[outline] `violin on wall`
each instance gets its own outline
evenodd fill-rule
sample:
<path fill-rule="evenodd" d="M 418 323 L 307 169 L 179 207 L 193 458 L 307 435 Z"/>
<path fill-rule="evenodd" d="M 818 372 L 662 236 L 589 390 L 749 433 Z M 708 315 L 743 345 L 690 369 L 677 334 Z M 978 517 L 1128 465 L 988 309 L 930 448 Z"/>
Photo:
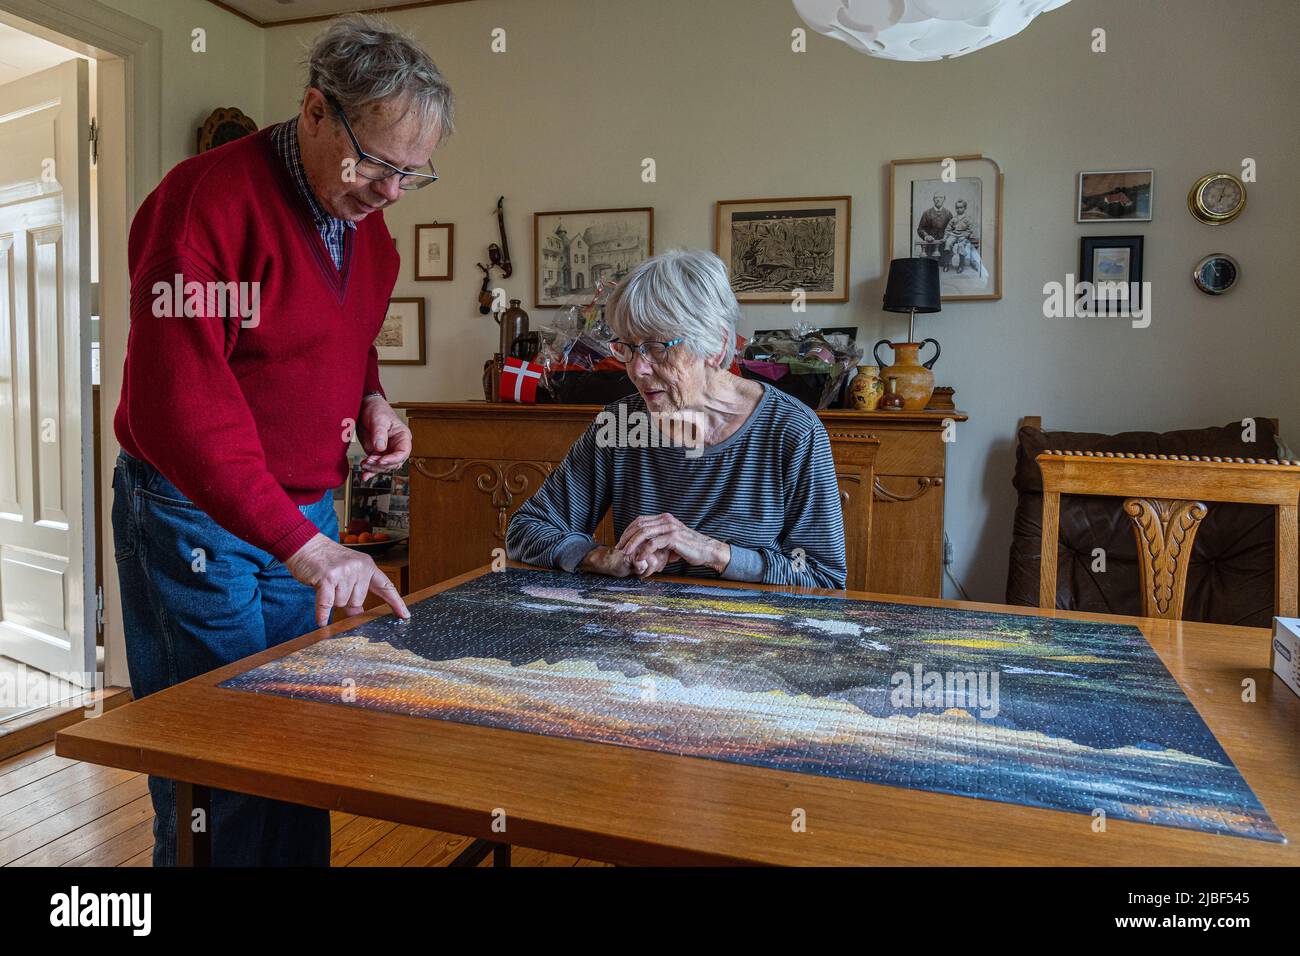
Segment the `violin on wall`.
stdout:
<path fill-rule="evenodd" d="M 493 297 L 490 287 L 493 267 L 499 269 L 503 279 L 511 277 L 513 271 L 504 221 L 503 196 L 498 199 L 495 209 L 498 224 L 500 243 L 491 243 L 488 247 L 489 264 L 485 265 L 481 263 L 477 264 L 484 276 L 478 299 L 480 314 L 487 315 L 492 311 Z"/>

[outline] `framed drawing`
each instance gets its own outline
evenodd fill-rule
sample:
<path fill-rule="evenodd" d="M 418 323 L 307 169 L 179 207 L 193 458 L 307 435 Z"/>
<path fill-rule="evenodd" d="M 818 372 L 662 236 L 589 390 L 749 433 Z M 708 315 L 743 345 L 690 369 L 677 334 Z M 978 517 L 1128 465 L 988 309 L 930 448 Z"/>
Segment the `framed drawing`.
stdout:
<path fill-rule="evenodd" d="M 653 207 L 632 207 L 628 208 L 540 212 L 534 213 L 534 307 L 557 308 L 570 299 L 590 299 L 594 294 L 597 283 L 604 279 L 617 280 L 623 278 L 639 263 L 653 254 Z"/>
<path fill-rule="evenodd" d="M 932 257 L 939 262 L 941 299 L 947 301 L 1001 299 L 1002 246 L 1001 233 L 1003 175 L 995 160 L 976 154 L 899 160 L 890 162 L 889 191 L 890 201 L 887 258 Z"/>
<path fill-rule="evenodd" d="M 454 224 L 431 223 L 433 224 L 416 224 L 415 229 L 415 281 L 449 281 L 453 279 Z"/>
<path fill-rule="evenodd" d="M 851 196 L 718 201 L 715 233 L 715 251 L 728 267 L 733 290 L 740 302 L 790 302 L 793 290 L 804 289 L 806 302 L 844 302 L 848 301 Z"/>
<path fill-rule="evenodd" d="M 1091 291 L 1090 312 L 1097 316 L 1128 314 L 1129 309 L 1141 309 L 1141 298 L 1143 263 L 1143 235 L 1127 236 L 1080 236 L 1079 280 Z"/>
<path fill-rule="evenodd" d="M 380 364 L 424 365 L 426 360 L 424 327 L 425 321 L 424 298 L 391 298 L 384 321 L 374 343 L 377 350 Z"/>
<path fill-rule="evenodd" d="M 1079 173 L 1076 203 L 1076 222 L 1152 221 L 1153 169 L 1137 169 L 1136 170 L 1088 171 Z"/>

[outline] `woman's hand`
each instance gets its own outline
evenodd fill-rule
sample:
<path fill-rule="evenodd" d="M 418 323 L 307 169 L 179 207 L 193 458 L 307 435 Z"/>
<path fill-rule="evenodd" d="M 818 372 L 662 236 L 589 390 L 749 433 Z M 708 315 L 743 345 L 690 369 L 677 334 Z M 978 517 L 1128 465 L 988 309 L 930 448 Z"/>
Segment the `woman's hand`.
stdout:
<path fill-rule="evenodd" d="M 677 559 L 677 555 L 670 549 L 655 552 L 646 558 L 634 561 L 622 550 L 602 546 L 598 546 L 587 553 L 577 570 L 619 577 L 635 576 L 642 578 L 647 578 L 661 571 L 670 562 Z"/>
<path fill-rule="evenodd" d="M 578 566 L 579 571 L 601 574 L 616 577 L 626 577 L 634 573 L 634 569 L 624 552 L 601 545 L 598 545 L 587 553 Z"/>
<path fill-rule="evenodd" d="M 662 559 L 657 569 L 678 558 L 693 566 L 709 567 L 721 575 L 730 561 L 730 545 L 700 533 L 684 525 L 669 512 L 655 515 L 642 515 L 629 524 L 615 548 L 625 554 L 634 567 L 640 567 L 643 561 L 647 566 Z"/>

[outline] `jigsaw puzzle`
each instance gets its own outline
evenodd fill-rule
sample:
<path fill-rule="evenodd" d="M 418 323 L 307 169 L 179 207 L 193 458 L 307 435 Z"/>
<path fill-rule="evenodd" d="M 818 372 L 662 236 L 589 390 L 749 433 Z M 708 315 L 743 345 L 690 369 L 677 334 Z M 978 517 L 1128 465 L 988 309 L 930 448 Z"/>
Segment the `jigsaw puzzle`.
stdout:
<path fill-rule="evenodd" d="M 480 577 L 411 606 L 409 623 L 386 616 L 235 677 L 223 687 L 1005 802 L 1172 826 L 1285 843 L 1285 839 L 1219 743 L 1139 631 L 1131 626 L 662 582 L 639 582 L 547 571 L 513 569 Z"/>

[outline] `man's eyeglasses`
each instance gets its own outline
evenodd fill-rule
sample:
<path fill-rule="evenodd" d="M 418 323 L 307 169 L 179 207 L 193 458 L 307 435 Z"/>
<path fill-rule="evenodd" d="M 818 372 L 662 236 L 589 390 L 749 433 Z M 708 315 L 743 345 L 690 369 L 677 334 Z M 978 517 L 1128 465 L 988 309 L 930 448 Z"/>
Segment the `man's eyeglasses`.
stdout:
<path fill-rule="evenodd" d="M 431 161 L 416 171 L 403 170 L 365 152 L 361 147 L 340 105 L 333 96 L 326 94 L 326 99 L 338 115 L 358 156 L 358 160 L 355 167 L 357 173 L 368 180 L 383 181 L 394 175 L 399 175 L 399 188 L 405 191 L 415 190 L 436 182 L 439 178 Z"/>
<path fill-rule="evenodd" d="M 660 364 L 666 359 L 669 349 L 683 342 L 684 338 L 679 337 L 667 342 L 650 341 L 637 344 L 628 343 L 615 339 L 609 343 L 611 351 L 616 358 L 625 363 L 630 363 L 638 353 L 642 355 L 653 364 Z"/>

